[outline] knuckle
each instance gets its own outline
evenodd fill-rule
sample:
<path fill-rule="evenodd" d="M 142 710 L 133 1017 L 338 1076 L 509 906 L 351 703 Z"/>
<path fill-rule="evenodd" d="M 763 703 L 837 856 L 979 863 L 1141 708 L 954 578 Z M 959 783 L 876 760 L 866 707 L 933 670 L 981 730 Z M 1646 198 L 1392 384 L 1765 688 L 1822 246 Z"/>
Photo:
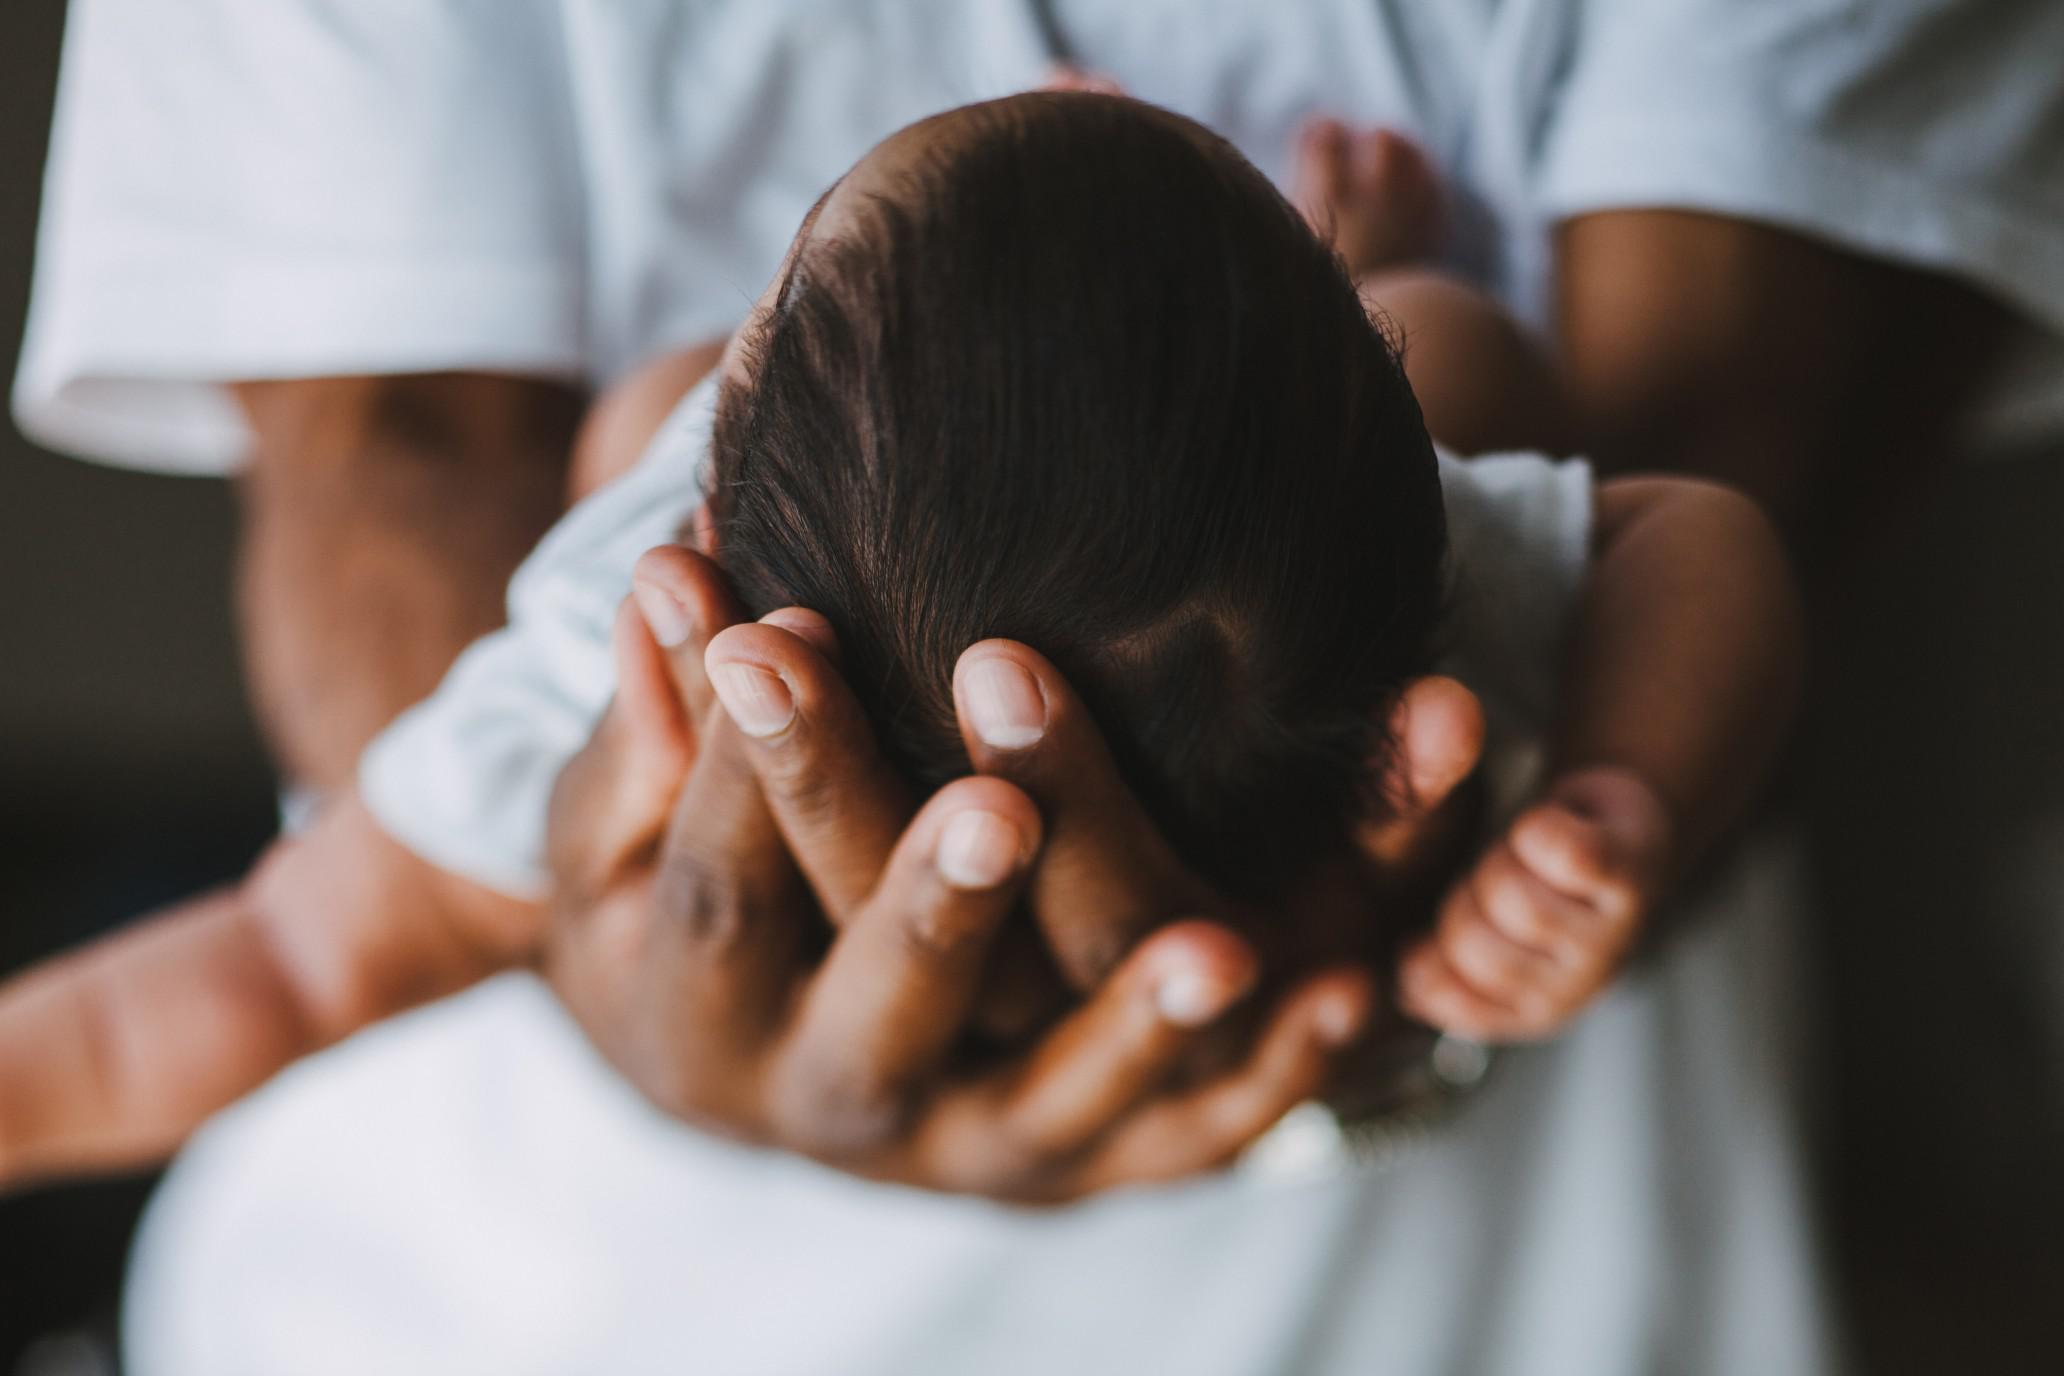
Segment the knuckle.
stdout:
<path fill-rule="evenodd" d="M 663 919 L 677 923 L 696 943 L 720 946 L 736 941 L 752 926 L 754 914 L 765 906 L 751 887 L 729 867 L 712 863 L 693 848 L 677 848 L 667 854 L 656 877 L 654 898 Z"/>

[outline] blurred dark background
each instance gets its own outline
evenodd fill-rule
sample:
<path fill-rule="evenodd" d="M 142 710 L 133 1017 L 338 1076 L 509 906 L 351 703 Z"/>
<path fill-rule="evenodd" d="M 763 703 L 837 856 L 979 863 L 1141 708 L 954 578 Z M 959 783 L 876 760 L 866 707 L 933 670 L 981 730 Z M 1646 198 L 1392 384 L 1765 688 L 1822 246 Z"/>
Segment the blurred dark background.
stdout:
<path fill-rule="evenodd" d="M 2064 910 L 2064 444 L 2053 440 L 1971 455 L 1882 530 L 1824 600 L 1816 706 L 1796 774 L 1818 894 L 1821 1162 L 1839 1282 L 1869 1372 L 2064 1371 Z M 273 785 L 242 697 L 228 602 L 234 491 L 223 483 L 107 470 L 38 452 L 9 427 L 0 427 L 0 609 L 0 973 L 240 870 L 274 828 Z M 125 1242 L 150 1182 L 133 1180 L 0 1198 L 0 1373 L 46 1376 L 104 1371 Z M 24 310 L 63 9 L 61 0 L 7 0 L 0 13 L 0 357 L 10 378 Z"/>

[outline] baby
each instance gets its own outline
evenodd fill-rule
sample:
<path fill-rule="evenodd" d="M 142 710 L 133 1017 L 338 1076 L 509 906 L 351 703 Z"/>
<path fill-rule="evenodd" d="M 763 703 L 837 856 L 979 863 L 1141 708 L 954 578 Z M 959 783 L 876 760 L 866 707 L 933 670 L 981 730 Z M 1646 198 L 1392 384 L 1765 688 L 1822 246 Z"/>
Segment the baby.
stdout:
<path fill-rule="evenodd" d="M 1397 352 L 1338 256 L 1231 146 L 1177 116 L 1106 94 L 1043 94 L 949 112 L 887 139 L 817 204 L 715 381 L 682 403 L 688 421 L 715 405 L 705 458 L 709 547 L 751 612 L 803 605 L 825 615 L 891 760 L 925 788 L 968 770 L 951 697 L 955 662 L 972 643 L 1002 636 L 1037 647 L 1084 697 L 1129 781 L 1192 868 L 1257 912 L 1319 869 L 1377 874 L 1368 843 L 1414 770 L 1389 729 L 1447 651 L 1506 687 L 1547 678 L 1534 647 L 1573 631 L 1548 783 L 1448 896 L 1429 936 L 1385 928 L 1256 933 L 1283 960 L 1349 951 L 1399 966 L 1406 1007 L 1432 1024 L 1483 1038 L 1538 1037 L 1563 1023 L 1605 984 L 1666 884 L 1739 812 L 1788 715 L 1794 612 L 1768 530 L 1743 502 L 1709 487 L 1655 480 L 1604 484 L 1592 520 L 1586 471 L 1523 458 L 1468 465 L 1436 457 Z M 206 1114 L 295 1057 L 376 1017 L 492 972 L 448 937 L 491 909 L 504 965 L 532 955 L 539 908 L 498 878 L 542 860 L 543 796 L 517 789 L 528 854 L 496 858 L 418 823 L 439 789 L 493 789 L 510 776 L 430 777 L 445 761 L 417 738 L 439 724 L 436 698 L 369 756 L 365 793 L 386 836 L 337 807 L 300 841 L 350 882 L 310 884 L 305 864 L 270 862 L 250 881 L 0 988 L 0 1179 L 131 1161 L 170 1148 Z M 1492 308 L 1450 284 L 1395 273 L 1394 250 L 1369 250 L 1409 150 L 1316 130 L 1304 158 L 1372 293 L 1411 337 L 1483 343 L 1428 355 L 1436 432 L 1553 438 L 1553 383 Z M 440 699 L 506 676 L 496 653 L 537 656 L 520 636 L 468 654 Z M 655 500 L 676 530 L 697 499 L 677 482 Z M 1591 569 L 1571 614 L 1555 571 L 1582 567 L 1586 536 Z M 717 680 L 736 721 L 752 733 L 751 695 Z M 543 741 L 528 759 L 557 769 L 569 748 Z M 406 869 L 379 857 L 395 838 L 419 852 Z M 579 514 L 537 556 L 578 543 Z M 599 715 L 608 686 L 566 692 Z M 1512 706 L 1539 717 L 1542 696 L 1518 688 Z M 643 500 L 627 482 L 595 500 Z"/>

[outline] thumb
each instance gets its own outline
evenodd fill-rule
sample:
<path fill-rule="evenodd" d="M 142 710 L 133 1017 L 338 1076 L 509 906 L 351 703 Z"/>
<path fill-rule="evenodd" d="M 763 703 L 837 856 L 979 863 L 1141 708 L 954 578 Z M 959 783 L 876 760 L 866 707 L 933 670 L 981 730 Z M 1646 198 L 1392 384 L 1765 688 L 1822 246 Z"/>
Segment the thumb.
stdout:
<path fill-rule="evenodd" d="M 711 639 L 722 630 L 746 618 L 722 572 L 712 559 L 683 545 L 657 545 L 641 555 L 633 569 L 632 598 L 666 674 L 671 678 L 673 693 L 691 723 L 701 723 L 715 701 L 704 670 L 704 654 Z"/>

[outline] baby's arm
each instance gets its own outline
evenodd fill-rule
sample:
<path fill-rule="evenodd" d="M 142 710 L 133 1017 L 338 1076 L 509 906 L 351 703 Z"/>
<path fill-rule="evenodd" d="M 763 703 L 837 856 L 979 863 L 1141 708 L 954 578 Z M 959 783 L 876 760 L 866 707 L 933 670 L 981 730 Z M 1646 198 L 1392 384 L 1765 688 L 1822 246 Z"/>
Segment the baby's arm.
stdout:
<path fill-rule="evenodd" d="M 257 1086 L 289 1063 L 388 1015 L 459 989 L 521 958 L 537 925 L 538 908 L 435 869 L 386 835 L 353 795 L 331 805 L 303 835 L 276 843 L 243 882 L 163 911 L 97 944 L 50 960 L 0 984 L 0 1189 L 29 1178 L 137 1166 L 168 1153 L 209 1115 Z"/>
<path fill-rule="evenodd" d="M 1777 752 L 1797 702 L 1803 658 L 1802 616 L 1776 533 L 1754 504 L 1726 488 L 1686 479 L 1613 480 L 1599 487 L 1593 564 L 1578 611 L 1550 784 L 1541 800 L 1520 815 L 1443 903 L 1435 932 L 1408 953 L 1400 973 L 1406 1005 L 1417 1017 L 1444 1029 L 1492 1041 L 1540 1037 L 1557 1029 L 1606 985 L 1640 931 L 1651 907 L 1742 816 Z"/>

